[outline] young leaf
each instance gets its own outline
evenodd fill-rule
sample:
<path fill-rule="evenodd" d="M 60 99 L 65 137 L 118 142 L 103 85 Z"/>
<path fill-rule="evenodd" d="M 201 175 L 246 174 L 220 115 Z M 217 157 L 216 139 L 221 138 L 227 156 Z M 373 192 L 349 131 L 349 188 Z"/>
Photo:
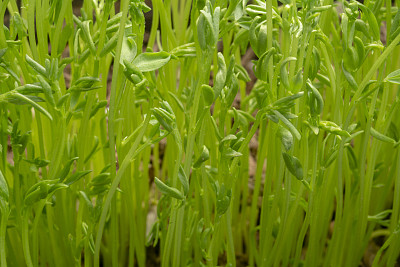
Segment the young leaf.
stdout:
<path fill-rule="evenodd" d="M 159 122 L 168 132 L 172 132 L 175 126 L 174 117 L 172 115 L 162 108 L 154 108 L 153 110 L 153 114 Z"/>
<path fill-rule="evenodd" d="M 47 73 L 45 68 L 41 65 L 35 61 L 27 55 L 25 57 L 27 63 L 39 74 L 44 75 L 42 76 L 47 77 Z"/>
<path fill-rule="evenodd" d="M 343 129 L 333 122 L 329 121 L 320 121 L 319 123 L 319 127 L 324 130 L 328 132 L 332 133 L 336 135 L 348 137 L 350 137 L 350 135 L 347 131 L 343 130 Z"/>
<path fill-rule="evenodd" d="M 214 100 L 214 90 L 208 85 L 203 84 L 201 88 L 203 93 L 203 97 L 205 106 L 207 107 L 211 106 Z"/>
<path fill-rule="evenodd" d="M 238 64 L 235 64 L 234 69 L 236 74 L 237 72 L 238 76 L 238 80 L 239 79 L 245 82 L 249 82 L 251 79 L 248 73 L 244 67 Z"/>
<path fill-rule="evenodd" d="M 218 70 L 215 76 L 214 81 L 214 94 L 215 100 L 219 96 L 224 86 L 225 86 L 227 73 L 227 69 L 224 58 L 223 54 L 219 52 L 218 55 Z"/>
<path fill-rule="evenodd" d="M 388 82 L 396 84 L 400 84 L 400 69 L 399 69 L 395 71 L 394 71 L 387 76 L 384 80 L 386 82 Z"/>
<path fill-rule="evenodd" d="M 301 139 L 301 135 L 291 122 L 284 116 L 278 111 L 276 110 L 272 110 L 273 113 L 288 127 L 290 132 L 296 137 L 296 139 L 300 140 Z"/>
<path fill-rule="evenodd" d="M 373 12 L 367 7 L 362 4 L 359 4 L 359 7 L 363 12 L 365 14 L 368 21 L 368 23 L 372 31 L 373 36 L 375 41 L 380 41 L 380 29 L 376 18 Z"/>
<path fill-rule="evenodd" d="M 294 61 L 298 60 L 294 57 L 289 57 L 287 58 L 281 62 L 280 69 L 280 74 L 281 82 L 284 87 L 286 90 L 290 90 L 290 84 L 287 71 L 285 67 L 290 61 Z"/>
<path fill-rule="evenodd" d="M 160 52 L 149 52 L 143 53 L 136 57 L 132 63 L 142 72 L 147 72 L 156 70 L 160 68 L 169 62 L 171 55 L 167 52 L 164 51 Z"/>
<path fill-rule="evenodd" d="M 92 187 L 101 186 L 105 186 L 110 184 L 111 182 L 110 173 L 100 173 L 100 174 L 93 178 L 90 182 L 90 186 Z"/>
<path fill-rule="evenodd" d="M 116 47 L 118 39 L 118 34 L 115 34 L 104 46 L 101 52 L 100 53 L 100 57 L 104 57 L 105 56 L 109 53 Z M 124 44 L 122 45 L 120 63 L 123 64 L 123 59 L 129 60 L 130 59 L 123 51 Z M 136 52 L 137 51 L 132 49 L 132 52 L 135 52 L 132 59 L 133 60 L 136 55 Z"/>
<path fill-rule="evenodd" d="M 7 183 L 0 169 L 0 201 L 8 202 L 9 198 L 9 192 Z"/>
<path fill-rule="evenodd" d="M 51 88 L 51 87 L 47 82 L 41 75 L 37 75 L 37 79 L 38 78 L 43 89 L 44 94 L 46 98 L 47 102 L 49 102 L 50 105 L 54 107 L 55 105 L 55 103 Z"/>
<path fill-rule="evenodd" d="M 184 199 L 184 195 L 178 190 L 176 188 L 170 187 L 165 184 L 160 180 L 156 177 L 155 178 L 155 183 L 160 192 L 161 192 L 167 196 L 175 198 L 179 200 L 183 200 Z"/>
<path fill-rule="evenodd" d="M 25 102 L 31 105 L 40 112 L 42 113 L 51 120 L 53 120 L 53 119 L 49 112 L 46 110 L 41 106 L 32 100 L 28 97 L 21 94 L 14 92 L 11 96 L 16 98 L 17 99 Z"/>
<path fill-rule="evenodd" d="M 94 136 L 94 144 L 91 150 L 86 157 L 84 161 L 84 163 L 88 162 L 89 160 L 95 153 L 99 143 L 99 138 L 96 136 Z"/>
<path fill-rule="evenodd" d="M 120 63 L 123 64 L 125 60 L 131 63 L 132 63 L 135 58 L 137 54 L 137 45 L 134 39 L 134 38 L 133 34 L 129 33 L 129 29 L 125 29 L 121 51 Z M 116 46 L 118 39 L 119 34 L 117 33 L 107 42 L 102 51 L 101 54 L 106 54 L 108 50 L 109 51 L 110 51 Z"/>
<path fill-rule="evenodd" d="M 324 105 L 324 101 L 320 93 L 311 83 L 312 82 L 307 82 L 307 85 L 309 89 L 310 89 L 312 93 L 312 97 L 310 97 L 310 109 L 312 114 L 318 115 L 321 113 L 322 113 Z M 316 100 L 316 104 L 315 102 Z"/>
<path fill-rule="evenodd" d="M 226 212 L 229 207 L 231 200 L 231 191 L 230 189 L 227 193 L 227 195 L 222 197 L 218 199 L 217 200 L 217 213 L 220 217 L 221 216 Z"/>
<path fill-rule="evenodd" d="M 68 161 L 67 162 L 64 167 L 61 171 L 59 175 L 59 182 L 62 183 L 67 176 L 70 171 L 70 169 L 74 161 L 78 159 L 80 157 L 75 157 L 73 158 Z"/>
<path fill-rule="evenodd" d="M 48 191 L 48 195 L 54 194 L 57 191 L 61 189 L 68 188 L 68 185 L 62 183 L 58 183 L 56 184 L 55 184 L 49 187 Z"/>
<path fill-rule="evenodd" d="M 229 147 L 224 151 L 223 156 L 227 158 L 239 157 L 242 156 L 242 153 L 236 151 Z"/>
<path fill-rule="evenodd" d="M 293 145 L 293 136 L 290 131 L 285 128 L 286 127 L 279 126 L 277 133 L 277 135 L 280 139 L 282 144 L 284 147 L 286 151 L 290 150 Z"/>
<path fill-rule="evenodd" d="M 358 85 L 352 74 L 345 69 L 344 64 L 342 64 L 342 67 L 343 73 L 347 81 L 351 87 L 355 90 L 357 90 L 358 86 Z"/>
<path fill-rule="evenodd" d="M 52 182 L 47 180 L 43 180 L 35 184 L 25 193 L 24 202 L 25 205 L 28 206 L 32 205 L 42 199 L 46 198 L 48 196 L 49 184 Z"/>
<path fill-rule="evenodd" d="M 88 170 L 84 171 L 78 171 L 73 174 L 67 178 L 64 182 L 64 184 L 69 185 L 70 185 L 76 182 L 91 172 L 92 172 L 91 170 Z"/>
<path fill-rule="evenodd" d="M 282 153 L 285 163 L 286 167 L 287 167 L 291 174 L 295 176 L 298 180 L 303 180 L 303 169 L 301 164 L 299 160 L 295 157 L 290 155 L 285 152 Z"/>
<path fill-rule="evenodd" d="M 184 195 L 188 195 L 187 194 L 189 190 L 189 180 L 186 175 L 182 166 L 180 165 L 178 173 L 178 177 L 182 185 L 184 193 Z"/>
<path fill-rule="evenodd" d="M 193 168 L 197 168 L 201 166 L 201 164 L 209 159 L 209 151 L 207 147 L 205 146 L 203 146 L 202 151 L 199 157 L 196 161 L 193 166 Z"/>
<path fill-rule="evenodd" d="M 278 107 L 282 107 L 286 105 L 291 102 L 292 102 L 298 98 L 302 97 L 304 94 L 304 92 L 302 91 L 296 94 L 281 98 L 273 103 L 273 106 Z"/>
<path fill-rule="evenodd" d="M 378 140 L 389 143 L 394 144 L 397 142 L 393 139 L 379 132 L 373 128 L 371 126 L 370 131 L 372 136 Z"/>

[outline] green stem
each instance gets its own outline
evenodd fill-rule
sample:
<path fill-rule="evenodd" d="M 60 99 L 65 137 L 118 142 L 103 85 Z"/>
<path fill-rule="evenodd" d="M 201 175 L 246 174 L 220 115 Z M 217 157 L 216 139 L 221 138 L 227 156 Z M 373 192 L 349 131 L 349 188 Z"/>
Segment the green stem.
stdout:
<path fill-rule="evenodd" d="M 0 266 L 3 267 L 7 267 L 6 252 L 6 240 L 7 228 L 9 213 L 8 207 L 6 207 L 1 209 L 1 213 L 0 232 Z"/>
<path fill-rule="evenodd" d="M 94 262 L 94 266 L 99 266 L 99 262 L 101 241 L 106 220 L 107 214 L 109 210 L 113 197 L 117 189 L 121 179 L 125 171 L 130 164 L 136 154 L 139 145 L 149 124 L 150 118 L 150 111 L 147 115 L 141 130 L 136 139 L 134 143 L 130 149 L 127 155 L 122 162 L 118 171 L 111 185 L 110 189 L 107 194 L 106 199 L 100 217 L 98 229 L 96 237 L 95 250 Z M 150 97 L 150 108 L 152 105 L 152 100 Z"/>
<path fill-rule="evenodd" d="M 29 246 L 29 233 L 28 222 L 29 218 L 28 213 L 26 210 L 25 213 L 23 217 L 22 226 L 22 234 L 23 250 L 26 263 L 27 267 L 33 267 Z"/>

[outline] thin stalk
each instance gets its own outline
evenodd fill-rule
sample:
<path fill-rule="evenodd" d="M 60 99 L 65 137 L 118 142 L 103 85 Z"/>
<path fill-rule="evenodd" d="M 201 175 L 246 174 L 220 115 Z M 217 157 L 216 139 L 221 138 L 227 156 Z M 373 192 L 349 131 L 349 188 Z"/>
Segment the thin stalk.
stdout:
<path fill-rule="evenodd" d="M 399 220 L 400 200 L 400 150 L 398 147 L 397 158 L 397 167 L 395 179 L 394 184 L 394 192 L 392 214 L 390 225 L 390 229 L 392 233 L 396 231 L 396 226 L 397 228 Z M 388 253 L 389 253 L 388 262 L 388 266 L 393 266 L 399 254 L 399 253 L 395 251 L 390 246 Z"/>
<path fill-rule="evenodd" d="M 29 218 L 27 210 L 26 212 L 25 210 L 22 222 L 22 234 L 23 250 L 26 263 L 27 267 L 33 267 L 32 258 L 31 260 L 31 255 L 29 247 L 29 233 L 28 222 Z"/>
<path fill-rule="evenodd" d="M 115 138 L 114 140 L 115 133 L 114 129 L 115 123 L 115 103 L 117 92 L 117 83 L 118 81 L 117 76 L 119 72 L 120 62 L 122 42 L 123 40 L 125 24 L 127 19 L 129 1 L 126 0 L 121 2 L 122 15 L 120 20 L 118 41 L 114 61 L 115 62 L 113 71 L 109 107 L 108 127 L 110 152 L 111 174 L 112 185 L 107 195 L 105 205 L 103 206 L 96 238 L 95 249 L 94 266 L 99 266 L 100 250 L 101 241 L 106 217 L 110 205 L 114 194 L 124 171 L 130 162 L 130 157 L 125 158 L 117 175 L 116 172 Z M 128 155 L 133 156 L 138 145 L 138 141 L 137 139 L 128 154 Z M 142 137 L 147 126 L 142 128 L 140 137 Z M 150 121 L 148 117 L 146 121 Z M 115 232 L 115 226 L 114 229 L 114 234 Z"/>
<path fill-rule="evenodd" d="M 5 207 L 1 209 L 1 213 L 0 230 L 0 266 L 3 267 L 7 267 L 6 247 L 7 223 L 8 224 L 9 211 L 8 207 Z"/>
<path fill-rule="evenodd" d="M 132 160 L 137 153 L 137 149 L 141 141 L 148 126 L 151 117 L 149 112 L 147 115 L 141 130 L 136 139 L 134 143 L 130 149 L 127 155 L 124 159 L 121 164 L 118 172 L 115 177 L 107 194 L 106 198 L 100 217 L 98 229 L 96 236 L 94 266 L 99 266 L 99 261 L 101 241 L 105 224 L 107 214 L 113 197 L 118 187 L 120 181 L 125 171 L 130 164 Z M 153 104 L 150 103 L 150 108 Z M 153 100 L 150 98 L 150 102 Z"/>

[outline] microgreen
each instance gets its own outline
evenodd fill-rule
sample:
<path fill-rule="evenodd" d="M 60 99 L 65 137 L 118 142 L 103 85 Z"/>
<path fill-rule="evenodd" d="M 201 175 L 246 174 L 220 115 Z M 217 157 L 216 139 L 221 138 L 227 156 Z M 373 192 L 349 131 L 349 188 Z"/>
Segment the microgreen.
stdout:
<path fill-rule="evenodd" d="M 155 259 L 160 266 L 281 266 L 395 266 L 400 256 L 400 97 L 400 1 L 269 0 L 265 1 L 163 0 L 84 0 L 78 13 L 76 1 L 0 0 L 0 266 L 148 266 Z M 379 246 L 375 253 L 369 248 Z"/>

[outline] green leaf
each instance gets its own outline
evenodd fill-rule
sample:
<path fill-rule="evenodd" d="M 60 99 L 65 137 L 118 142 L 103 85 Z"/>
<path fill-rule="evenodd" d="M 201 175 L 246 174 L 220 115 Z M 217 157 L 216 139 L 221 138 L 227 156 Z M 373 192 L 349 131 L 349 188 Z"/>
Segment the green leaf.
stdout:
<path fill-rule="evenodd" d="M 49 187 L 48 191 L 48 195 L 53 194 L 57 191 L 61 189 L 68 188 L 69 186 L 65 184 L 61 183 L 56 183 L 58 184 L 55 184 Z"/>
<path fill-rule="evenodd" d="M 304 94 L 304 92 L 302 91 L 296 94 L 281 98 L 273 103 L 273 106 L 278 107 L 283 107 L 297 99 L 303 96 Z"/>
<path fill-rule="evenodd" d="M 218 55 L 217 62 L 218 60 L 218 70 L 215 76 L 214 81 L 214 95 L 215 99 L 217 99 L 226 83 L 227 69 L 225 62 L 225 60 L 223 54 L 219 52 Z"/>
<path fill-rule="evenodd" d="M 287 126 L 289 130 L 293 135 L 294 136 L 299 140 L 301 139 L 301 135 L 292 123 L 284 116 L 278 111 L 276 110 L 272 110 L 273 113 Z"/>
<path fill-rule="evenodd" d="M 319 91 L 312 85 L 310 81 L 308 81 L 307 84 L 308 88 L 311 90 L 312 94 L 312 95 L 310 98 L 310 109 L 312 114 L 318 115 L 321 113 L 322 113 L 324 105 L 324 101 Z"/>
<path fill-rule="evenodd" d="M 24 95 L 31 94 L 41 93 L 43 92 L 43 88 L 40 86 L 36 84 L 26 84 L 21 86 L 20 86 L 14 89 L 15 91 Z"/>
<path fill-rule="evenodd" d="M 154 108 L 153 110 L 153 114 L 161 125 L 169 132 L 172 132 L 175 126 L 175 120 L 174 116 L 166 111 L 165 109 L 161 108 Z"/>
<path fill-rule="evenodd" d="M 371 126 L 370 131 L 372 136 L 378 140 L 389 143 L 394 144 L 397 142 L 393 139 L 379 132 L 373 128 Z"/>
<path fill-rule="evenodd" d="M 182 185 L 184 193 L 184 195 L 187 195 L 189 190 L 189 180 L 184 171 L 183 167 L 180 165 L 178 173 L 178 177 Z"/>
<path fill-rule="evenodd" d="M 393 20 L 389 37 L 389 41 L 387 45 L 388 45 L 395 39 L 398 34 L 400 34 L 400 8 L 398 8 L 397 12 Z"/>
<path fill-rule="evenodd" d="M 94 136 L 94 144 L 92 148 L 88 154 L 87 155 L 84 161 L 84 163 L 87 163 L 89 160 L 95 153 L 99 143 L 99 138 L 96 136 Z"/>
<path fill-rule="evenodd" d="M 226 136 L 220 141 L 219 148 L 221 151 L 223 147 L 225 142 L 229 142 L 230 141 L 235 140 L 238 138 L 235 135 L 231 134 L 230 134 Z"/>
<path fill-rule="evenodd" d="M 0 169 L 0 201 L 8 202 L 9 198 L 9 192 L 7 183 Z"/>
<path fill-rule="evenodd" d="M 32 100 L 28 97 L 21 94 L 14 92 L 11 96 L 16 98 L 17 99 L 25 102 L 31 105 L 40 112 L 42 113 L 51 120 L 53 120 L 53 119 L 49 112 L 46 110 L 41 106 Z"/>
<path fill-rule="evenodd" d="M 289 57 L 287 58 L 281 62 L 280 69 L 280 76 L 282 85 L 283 85 L 286 90 L 290 90 L 290 84 L 288 76 L 288 73 L 285 67 L 286 67 L 287 64 L 292 61 L 296 61 L 297 59 L 294 57 Z"/>
<path fill-rule="evenodd" d="M 214 100 L 214 90 L 208 85 L 203 84 L 201 88 L 203 93 L 203 97 L 205 106 L 209 107 L 210 106 L 211 106 Z"/>
<path fill-rule="evenodd" d="M 136 57 L 132 63 L 142 72 L 147 72 L 156 70 L 160 68 L 169 62 L 171 55 L 167 52 L 164 51 L 160 52 L 149 52 L 143 53 Z"/>
<path fill-rule="evenodd" d="M 395 71 L 394 71 L 387 76 L 384 80 L 386 82 L 388 82 L 396 84 L 400 84 L 400 69 L 399 69 Z"/>
<path fill-rule="evenodd" d="M 103 86 L 99 85 L 96 84 L 99 84 L 101 80 L 99 78 L 95 77 L 91 77 L 87 76 L 88 77 L 82 77 L 78 79 L 74 82 L 73 83 L 71 87 L 68 91 L 69 92 L 81 92 L 88 91 L 100 88 Z"/>
<path fill-rule="evenodd" d="M 76 182 L 91 172 L 92 172 L 91 170 L 88 170 L 84 171 L 78 171 L 73 174 L 70 176 L 65 180 L 64 184 L 69 185 L 70 185 Z"/>
<path fill-rule="evenodd" d="M 138 67 L 126 60 L 123 60 L 124 66 L 125 64 L 124 74 L 128 80 L 129 80 L 134 84 L 137 86 L 144 83 L 145 79 L 141 71 L 141 70 L 138 69 Z"/>
<path fill-rule="evenodd" d="M 59 176 L 59 181 L 60 183 L 64 181 L 64 180 L 67 176 L 70 171 L 70 169 L 72 165 L 75 160 L 79 159 L 79 157 L 75 157 L 73 158 L 68 161 L 67 162 L 64 167 L 61 171 L 58 176 Z"/>
<path fill-rule="evenodd" d="M 319 127 L 324 130 L 333 134 L 341 136 L 350 137 L 351 135 L 346 131 L 333 122 L 329 121 L 320 121 L 319 123 Z"/>
<path fill-rule="evenodd" d="M 100 53 L 100 57 L 103 57 L 110 53 L 116 46 L 118 41 L 118 34 L 115 34 L 112 38 L 107 41 L 107 42 Z M 130 57 L 126 55 L 127 54 L 123 51 L 124 43 L 123 43 L 121 51 L 120 63 L 123 64 L 123 59 L 129 60 Z M 132 61 L 136 55 L 136 49 L 135 52 L 133 56 Z"/>
<path fill-rule="evenodd" d="M 232 75 L 230 82 L 230 87 L 229 85 L 228 91 L 225 96 L 225 105 L 228 107 L 232 106 L 232 104 L 238 92 L 239 88 L 238 80 L 236 75 Z"/>
<path fill-rule="evenodd" d="M 246 82 L 252 81 L 251 80 L 251 79 L 248 73 L 244 67 L 238 64 L 235 64 L 234 69 L 237 74 L 238 74 L 238 78 L 243 81 Z"/>
<path fill-rule="evenodd" d="M 102 186 L 108 185 L 112 182 L 111 181 L 110 173 L 104 172 L 106 173 L 101 173 L 95 177 L 90 181 L 90 185 L 91 187 Z"/>
<path fill-rule="evenodd" d="M 239 157 L 242 156 L 242 153 L 236 151 L 229 147 L 224 151 L 223 156 L 227 158 Z"/>
<path fill-rule="evenodd" d="M 352 74 L 345 69 L 344 64 L 342 64 L 342 67 L 343 73 L 347 81 L 351 87 L 355 90 L 357 90 L 358 86 L 358 85 Z"/>
<path fill-rule="evenodd" d="M 47 77 L 47 73 L 45 68 L 41 65 L 35 61 L 27 55 L 25 55 L 26 62 L 39 74 L 44 75 L 42 76 Z"/>
<path fill-rule="evenodd" d="M 299 160 L 295 157 L 284 152 L 282 153 L 285 163 L 286 167 L 287 167 L 291 174 L 295 176 L 298 180 L 303 180 L 303 169 L 301 164 Z"/>
<path fill-rule="evenodd" d="M 277 133 L 278 138 L 280 138 L 281 142 L 284 147 L 286 151 L 290 150 L 293 145 L 293 136 L 290 131 L 285 128 L 286 127 L 279 126 Z"/>
<path fill-rule="evenodd" d="M 359 8 L 362 10 L 366 17 L 368 21 L 368 23 L 372 31 L 373 36 L 375 41 L 380 41 L 380 29 L 376 18 L 374 14 L 370 9 L 365 6 L 361 4 L 359 4 Z"/>
<path fill-rule="evenodd" d="M 0 59 L 3 57 L 6 52 L 8 48 L 6 47 L 7 48 L 0 49 Z"/>
<path fill-rule="evenodd" d="M 45 199 L 48 195 L 49 185 L 54 181 L 44 180 L 35 184 L 25 193 L 24 202 L 25 205 L 28 206 L 32 205 L 42 199 Z"/>
<path fill-rule="evenodd" d="M 37 77 L 43 89 L 44 94 L 48 103 L 52 106 L 54 107 L 55 105 L 55 103 L 51 87 L 47 81 L 40 75 L 37 75 Z"/>
<path fill-rule="evenodd" d="M 176 47 L 172 50 L 170 51 L 172 55 L 179 58 L 192 57 L 196 57 L 196 48 L 195 43 L 191 42 L 192 43 L 188 43 L 181 46 Z"/>
<path fill-rule="evenodd" d="M 231 191 L 230 189 L 227 193 L 227 195 L 222 197 L 223 198 L 217 199 L 217 201 L 216 205 L 217 207 L 217 213 L 220 217 L 221 216 L 228 210 L 231 200 Z"/>
<path fill-rule="evenodd" d="M 355 26 L 356 30 L 357 30 L 363 33 L 365 37 L 367 37 L 369 40 L 371 36 L 370 35 L 367 25 L 364 21 L 360 19 L 356 19 L 355 24 Z"/>
<path fill-rule="evenodd" d="M 196 161 L 193 166 L 193 168 L 199 168 L 202 164 L 203 163 L 209 159 L 209 152 L 208 148 L 204 145 L 203 146 L 202 151 L 200 155 Z"/>
<path fill-rule="evenodd" d="M 137 45 L 134 39 L 134 35 L 130 33 L 129 34 L 129 29 L 126 29 L 124 35 L 121 50 L 120 64 L 123 64 L 125 60 L 131 63 L 132 63 L 135 58 L 137 54 Z M 111 50 L 117 43 L 118 37 L 118 33 L 116 33 L 105 46 L 103 50 L 108 49 L 106 50 Z M 106 51 L 101 51 L 106 54 Z"/>
<path fill-rule="evenodd" d="M 172 187 L 170 187 L 165 184 L 160 180 L 156 177 L 155 178 L 155 183 L 160 192 L 166 195 L 167 196 L 175 198 L 179 200 L 183 200 L 184 199 L 184 195 L 177 189 Z"/>

